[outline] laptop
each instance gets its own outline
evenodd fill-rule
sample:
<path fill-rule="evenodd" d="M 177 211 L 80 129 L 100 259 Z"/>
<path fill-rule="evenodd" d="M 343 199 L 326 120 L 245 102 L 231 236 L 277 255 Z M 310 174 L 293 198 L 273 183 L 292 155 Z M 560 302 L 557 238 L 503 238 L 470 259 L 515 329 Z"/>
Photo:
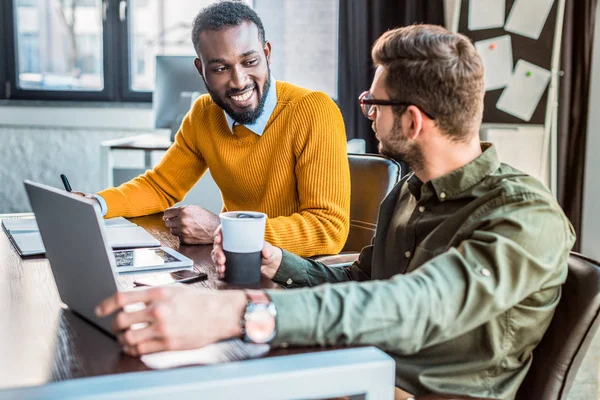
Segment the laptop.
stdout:
<path fill-rule="evenodd" d="M 95 308 L 101 301 L 117 292 L 115 261 L 112 250 L 108 243 L 106 230 L 96 202 L 49 186 L 26 180 L 24 184 L 39 228 L 61 300 L 74 312 L 110 335 L 114 337 L 111 327 L 112 317 L 97 318 L 94 312 Z"/>

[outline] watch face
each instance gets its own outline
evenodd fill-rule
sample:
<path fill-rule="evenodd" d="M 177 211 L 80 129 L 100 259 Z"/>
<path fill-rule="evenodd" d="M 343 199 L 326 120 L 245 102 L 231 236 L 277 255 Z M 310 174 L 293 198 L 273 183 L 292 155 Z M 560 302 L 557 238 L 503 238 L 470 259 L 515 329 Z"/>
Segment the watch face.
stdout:
<path fill-rule="evenodd" d="M 273 304 L 262 304 L 252 303 L 249 304 L 244 317 L 245 321 L 245 332 L 248 339 L 254 343 L 268 343 L 275 337 L 275 310 Z"/>

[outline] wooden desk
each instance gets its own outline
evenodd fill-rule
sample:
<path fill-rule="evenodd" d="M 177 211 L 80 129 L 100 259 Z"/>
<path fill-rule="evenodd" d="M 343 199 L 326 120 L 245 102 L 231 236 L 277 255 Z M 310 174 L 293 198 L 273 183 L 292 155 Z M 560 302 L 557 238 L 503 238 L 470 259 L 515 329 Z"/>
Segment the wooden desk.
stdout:
<path fill-rule="evenodd" d="M 130 357 L 122 353 L 117 341 L 62 307 L 48 261 L 42 257 L 21 259 L 2 230 L 0 234 L 0 389 L 14 387 L 43 385 L 50 382 L 75 378 L 143 371 L 148 369 L 139 359 Z M 160 241 L 162 245 L 176 249 L 194 261 L 195 268 L 208 274 L 209 280 L 192 284 L 199 288 L 222 289 L 227 288 L 227 283 L 218 280 L 216 271 L 210 259 L 211 246 L 180 246 L 177 238 L 171 235 L 165 227 L 160 214 L 132 219 L 137 224 L 143 227 Z M 118 285 L 121 290 L 133 288 L 133 280 L 142 274 L 121 275 Z M 319 349 L 295 349 L 291 350 L 277 349 L 269 355 L 281 355 L 314 351 Z M 278 286 L 266 278 L 261 285 L 267 289 Z M 1 219 L 20 215 L 0 215 Z"/>

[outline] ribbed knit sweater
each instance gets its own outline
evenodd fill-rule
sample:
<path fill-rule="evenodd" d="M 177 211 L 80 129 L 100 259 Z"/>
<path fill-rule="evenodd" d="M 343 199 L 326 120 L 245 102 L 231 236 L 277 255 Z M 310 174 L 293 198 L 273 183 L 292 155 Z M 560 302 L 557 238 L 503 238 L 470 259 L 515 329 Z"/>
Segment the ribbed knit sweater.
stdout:
<path fill-rule="evenodd" d="M 223 198 L 223 211 L 259 211 L 268 214 L 265 236 L 266 241 L 301 256 L 338 253 L 342 248 L 349 232 L 350 181 L 344 124 L 338 108 L 326 94 L 301 88 L 285 82 L 276 81 L 277 103 L 261 137 L 243 126 L 235 126 L 233 134 L 227 125 L 223 110 L 214 103 L 209 95 L 200 96 L 184 119 L 173 144 L 156 167 L 131 181 L 99 193 L 106 201 L 108 208 L 107 218 L 118 216 L 132 217 L 161 212 L 183 199 L 185 195 L 209 168 Z"/>

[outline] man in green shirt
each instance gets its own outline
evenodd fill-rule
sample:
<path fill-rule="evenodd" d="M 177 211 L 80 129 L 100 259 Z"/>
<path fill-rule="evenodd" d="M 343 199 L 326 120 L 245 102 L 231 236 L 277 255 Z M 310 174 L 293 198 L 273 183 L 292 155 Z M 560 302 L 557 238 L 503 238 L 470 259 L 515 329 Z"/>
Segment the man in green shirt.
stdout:
<path fill-rule="evenodd" d="M 359 98 L 364 113 L 373 123 L 381 153 L 407 162 L 415 171 L 404 178 L 382 203 L 374 244 L 363 249 L 358 261 L 347 268 L 332 268 L 264 244 L 262 274 L 293 290 L 207 292 L 184 288 L 161 288 L 117 294 L 99 305 L 98 315 L 108 315 L 133 302 L 145 301 L 148 308 L 136 313 L 119 312 L 114 325 L 127 353 L 135 355 L 164 350 L 192 348 L 243 334 L 249 341 L 296 345 L 375 345 L 396 359 L 396 386 L 416 395 L 430 393 L 513 399 L 531 363 L 533 348 L 539 343 L 551 320 L 567 274 L 567 257 L 574 240 L 574 231 L 551 193 L 537 180 L 500 162 L 493 146 L 479 141 L 484 92 L 482 63 L 469 39 L 436 26 L 416 25 L 386 32 L 374 45 L 372 55 L 377 68 L 371 89 Z M 224 274 L 225 258 L 218 232 L 212 255 L 220 274 Z M 148 322 L 146 329 L 130 330 L 132 323 Z M 243 332 L 239 320 L 246 324 Z"/>

